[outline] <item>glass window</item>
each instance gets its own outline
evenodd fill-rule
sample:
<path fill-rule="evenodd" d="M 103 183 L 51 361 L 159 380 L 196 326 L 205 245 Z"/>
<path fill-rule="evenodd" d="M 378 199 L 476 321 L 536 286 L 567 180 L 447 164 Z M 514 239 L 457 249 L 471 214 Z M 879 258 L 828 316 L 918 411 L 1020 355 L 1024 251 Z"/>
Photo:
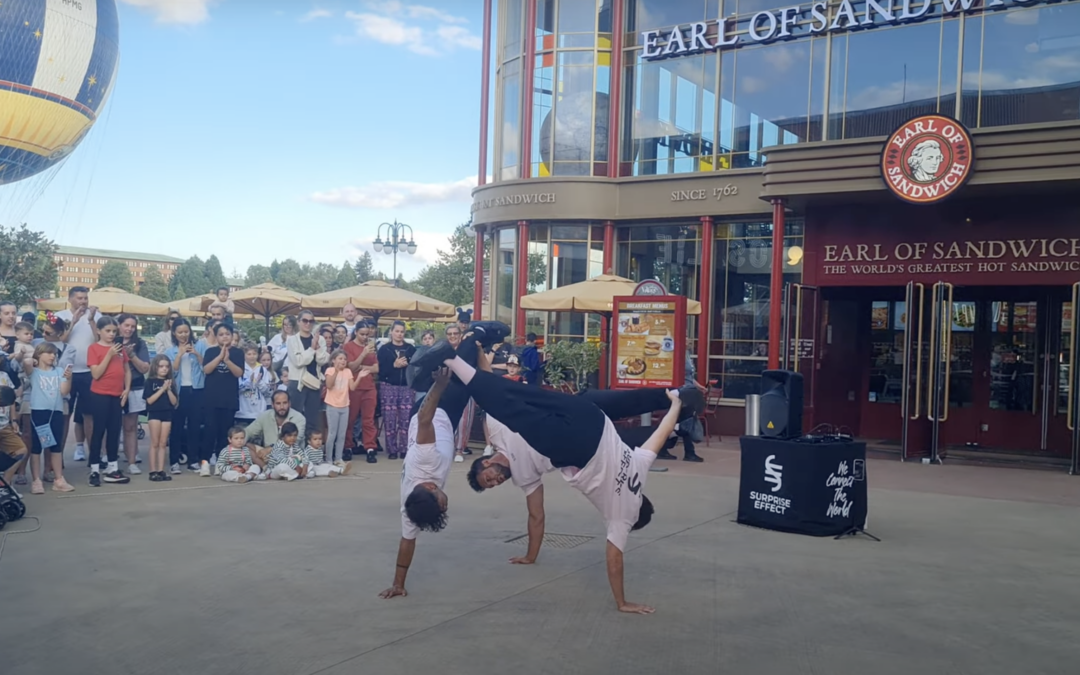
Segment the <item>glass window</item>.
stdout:
<path fill-rule="evenodd" d="M 740 168 L 761 166 L 765 160 L 760 149 L 775 145 L 786 145 L 805 141 L 807 137 L 808 109 L 810 77 L 810 40 L 799 41 L 738 50 L 735 55 L 737 77 L 735 82 L 734 105 L 729 109 L 730 116 L 721 120 L 723 126 L 731 125 L 733 137 L 734 166 Z"/>
<path fill-rule="evenodd" d="M 759 393 L 760 384 L 756 379 L 766 367 L 769 327 L 772 223 L 768 222 L 717 223 L 713 264 L 713 310 L 710 349 L 710 379 L 719 379 L 723 388 L 723 398 L 742 401 L 748 393 Z M 803 223 L 793 218 L 785 225 L 785 248 L 803 245 Z M 791 256 L 785 255 L 784 283 L 799 283 L 802 276 L 802 260 L 797 255 L 795 265 Z"/>
<path fill-rule="evenodd" d="M 698 281 L 700 273 L 700 224 L 657 226 L 622 228 L 618 229 L 617 274 L 638 281 L 646 279 L 656 279 L 664 283 L 671 293 L 696 299 L 698 295 Z"/>
<path fill-rule="evenodd" d="M 558 11 L 558 30 L 559 34 L 570 33 L 589 33 L 593 34 L 596 32 L 599 9 L 599 0 L 560 0 Z"/>
<path fill-rule="evenodd" d="M 500 151 L 501 155 L 500 176 L 502 180 L 518 179 L 520 170 L 521 112 L 521 90 L 520 59 L 516 59 L 502 66 L 500 75 L 501 79 L 501 102 L 500 109 L 502 124 L 496 129 L 500 136 Z"/>
<path fill-rule="evenodd" d="M 629 142 L 624 144 L 624 162 L 634 162 L 634 175 L 669 174 L 713 170 L 717 102 L 716 93 L 716 73 L 718 58 L 715 52 L 666 60 L 639 63 L 625 95 L 627 113 L 624 117 L 631 130 Z"/>
<path fill-rule="evenodd" d="M 982 35 L 981 70 L 978 85 L 979 92 L 978 127 L 1074 120 L 1080 117 L 1080 86 L 1077 73 L 1080 66 L 1080 4 L 1073 3 L 1012 10 L 984 15 L 985 28 Z M 965 71 L 972 69 L 965 61 Z"/>
<path fill-rule="evenodd" d="M 504 61 L 520 55 L 523 50 L 522 38 L 524 26 L 524 6 L 525 0 L 501 0 L 498 11 L 503 18 L 503 37 L 504 41 L 502 55 Z"/>
<path fill-rule="evenodd" d="M 717 18 L 720 0 L 628 0 L 627 5 L 627 31 L 638 32 Z"/>
<path fill-rule="evenodd" d="M 516 298 L 516 277 L 515 270 L 516 248 L 516 231 L 513 227 L 497 230 L 497 247 L 495 252 L 496 302 L 495 315 L 497 320 L 513 326 L 515 316 Z"/>

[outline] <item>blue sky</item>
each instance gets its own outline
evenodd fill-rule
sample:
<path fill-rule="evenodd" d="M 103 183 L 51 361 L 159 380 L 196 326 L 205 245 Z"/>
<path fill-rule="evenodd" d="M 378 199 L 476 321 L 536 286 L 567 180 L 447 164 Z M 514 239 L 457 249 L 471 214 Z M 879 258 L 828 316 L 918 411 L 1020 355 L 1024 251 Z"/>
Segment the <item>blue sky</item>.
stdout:
<path fill-rule="evenodd" d="M 121 60 L 116 89 L 96 125 L 24 219 L 31 228 L 41 230 L 60 244 L 152 252 L 180 257 L 218 255 L 227 275 L 276 258 L 339 264 L 369 249 L 378 223 L 397 219 L 415 227 L 419 254 L 398 257 L 399 271 L 412 278 L 443 247 L 454 226 L 468 219 L 471 188 L 476 185 L 482 3 L 468 0 L 426 0 L 420 3 L 354 0 L 310 3 L 299 0 L 119 0 Z M 377 268 L 390 274 L 390 257 L 378 254 Z"/>

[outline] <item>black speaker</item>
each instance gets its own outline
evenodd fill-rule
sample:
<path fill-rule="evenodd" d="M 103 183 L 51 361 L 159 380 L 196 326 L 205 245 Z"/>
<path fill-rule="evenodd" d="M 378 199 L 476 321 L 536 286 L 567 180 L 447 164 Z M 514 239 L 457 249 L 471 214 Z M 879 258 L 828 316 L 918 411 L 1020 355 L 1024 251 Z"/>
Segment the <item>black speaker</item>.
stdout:
<path fill-rule="evenodd" d="M 803 375 L 792 371 L 778 370 L 765 370 L 761 376 L 761 388 L 759 425 L 761 436 L 784 439 L 802 436 L 803 396 Z"/>

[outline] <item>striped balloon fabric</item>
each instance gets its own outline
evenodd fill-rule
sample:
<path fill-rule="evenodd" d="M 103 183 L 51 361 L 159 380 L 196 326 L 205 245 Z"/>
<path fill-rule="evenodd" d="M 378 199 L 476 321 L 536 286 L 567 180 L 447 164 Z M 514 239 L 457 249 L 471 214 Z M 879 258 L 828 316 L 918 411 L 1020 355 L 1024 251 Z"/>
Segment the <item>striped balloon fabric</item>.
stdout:
<path fill-rule="evenodd" d="M 72 152 L 94 124 L 115 83 L 119 53 L 118 38 L 119 27 L 115 0 L 0 0 L 0 185 L 16 182 L 52 167 Z"/>

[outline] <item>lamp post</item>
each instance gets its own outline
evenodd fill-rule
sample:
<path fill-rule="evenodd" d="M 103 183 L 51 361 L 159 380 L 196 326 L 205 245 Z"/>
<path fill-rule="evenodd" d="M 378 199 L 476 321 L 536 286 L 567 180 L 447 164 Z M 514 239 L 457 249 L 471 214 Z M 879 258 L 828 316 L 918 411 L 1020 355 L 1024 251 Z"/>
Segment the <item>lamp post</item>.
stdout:
<path fill-rule="evenodd" d="M 411 226 L 403 223 L 398 223 L 395 219 L 394 223 L 383 223 L 379 225 L 376 238 L 373 243 L 374 251 L 383 252 L 389 255 L 393 255 L 393 281 L 395 288 L 398 283 L 398 276 L 396 270 L 396 261 L 398 253 L 416 254 L 417 248 Z M 385 243 L 382 238 L 384 226 L 386 230 Z M 405 232 L 406 228 L 408 232 L 408 241 L 406 241 Z"/>

